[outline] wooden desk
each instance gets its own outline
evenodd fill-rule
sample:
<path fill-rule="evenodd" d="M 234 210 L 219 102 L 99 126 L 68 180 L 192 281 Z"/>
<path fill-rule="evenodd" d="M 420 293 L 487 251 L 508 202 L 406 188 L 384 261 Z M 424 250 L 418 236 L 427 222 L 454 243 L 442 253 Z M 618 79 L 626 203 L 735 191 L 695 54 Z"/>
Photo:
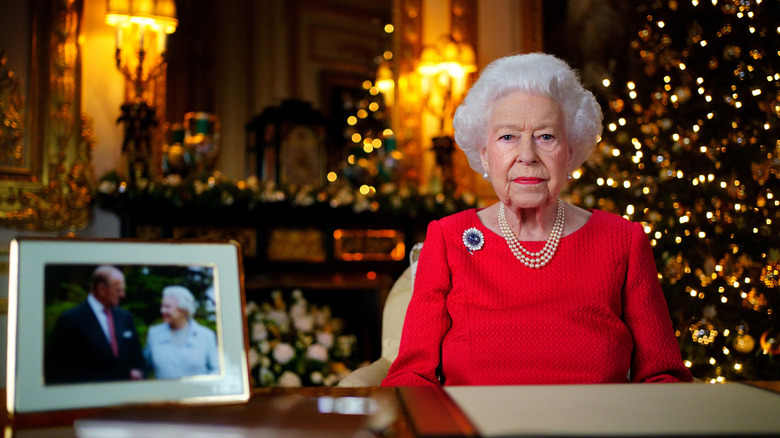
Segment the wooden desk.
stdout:
<path fill-rule="evenodd" d="M 270 399 L 281 400 L 287 397 L 304 397 L 308 398 L 329 397 L 335 398 L 354 397 L 375 398 L 394 411 L 394 415 L 385 429 L 384 435 L 396 438 L 411 438 L 415 437 L 409 422 L 398 400 L 396 390 L 389 388 L 350 388 L 328 387 L 308 387 L 304 388 L 259 388 L 253 391 L 253 395 L 249 403 L 238 405 L 182 406 L 153 406 L 119 407 L 18 415 L 14 419 L 4 415 L 1 422 L 6 432 L 11 431 L 16 438 L 76 438 L 77 434 L 74 422 L 87 420 L 95 418 L 114 417 L 122 418 L 126 416 L 141 417 L 153 411 L 152 417 L 163 412 L 179 417 L 184 413 L 188 415 L 198 415 L 202 412 L 204 416 L 230 420 L 240 415 L 250 421 L 260 422 L 268 416 L 267 409 Z M 310 436 L 322 436 L 331 428 L 345 427 L 344 424 L 338 425 L 336 420 L 322 416 L 300 418 L 298 427 L 319 427 L 319 433 Z M 5 389 L 2 393 L 3 405 L 5 400 Z"/>
<path fill-rule="evenodd" d="M 15 438 L 76 438 L 75 421 L 105 416 L 138 418 L 146 416 L 147 411 L 153 417 L 176 417 L 186 420 L 203 413 L 204 417 L 220 418 L 226 424 L 244 423 L 247 427 L 266 426 L 273 420 L 265 409 L 271 399 L 282 399 L 289 396 L 312 398 L 324 397 L 337 398 L 357 397 L 381 400 L 385 409 L 393 412 L 382 430 L 372 435 L 396 438 L 419 437 L 475 437 L 479 435 L 475 426 L 479 421 L 471 421 L 447 393 L 447 390 L 418 388 L 307 388 L 262 388 L 255 390 L 249 403 L 239 405 L 219 406 L 150 406 L 64 411 L 46 414 L 30 414 L 12 419 L 4 418 L 2 424 L 5 428 L 7 438 L 9 430 Z M 309 423 L 307 427 L 314 426 L 312 436 L 322 436 L 345 425 L 337 419 L 304 415 L 287 416 L 296 423 Z M 584 408 L 592 409 L 594 404 L 609 402 L 595 393 L 621 388 L 601 384 L 583 400 L 591 399 Z M 744 382 L 749 385 L 780 394 L 780 382 Z M 487 387 L 487 398 L 494 398 L 512 388 L 496 387 L 494 391 Z M 681 415 L 698 415 L 696 406 L 679 406 Z M 516 387 L 515 399 L 517 394 L 538 391 L 541 387 Z M 561 385 L 552 390 L 579 391 L 587 386 L 578 387 Z M 692 393 L 708 392 L 702 383 L 691 387 Z M 650 390 L 651 386 L 637 386 L 637 391 L 629 391 L 635 395 Z M 648 410 L 640 415 L 645 419 L 652 414 L 653 406 L 648 406 Z M 564 414 L 566 407 L 558 404 L 558 409 L 549 411 Z M 681 436 L 701 436 L 695 431 L 677 434 Z M 208 426 L 209 422 L 198 418 L 194 423 Z M 506 405 L 494 405 L 493 410 L 507 409 Z M 523 409 L 522 404 L 512 403 L 518 409 Z M 754 408 L 749 406 L 741 406 L 747 411 Z M 568 392 L 565 398 L 570 399 L 573 392 Z M 680 399 L 669 400 L 679 405 Z M 604 418 L 604 411 L 595 417 Z M 462 387 L 466 392 L 473 388 Z M 543 400 L 537 396 L 536 403 Z M 723 436 L 734 436 L 727 432 Z M 526 399 L 525 410 L 529 407 Z"/>

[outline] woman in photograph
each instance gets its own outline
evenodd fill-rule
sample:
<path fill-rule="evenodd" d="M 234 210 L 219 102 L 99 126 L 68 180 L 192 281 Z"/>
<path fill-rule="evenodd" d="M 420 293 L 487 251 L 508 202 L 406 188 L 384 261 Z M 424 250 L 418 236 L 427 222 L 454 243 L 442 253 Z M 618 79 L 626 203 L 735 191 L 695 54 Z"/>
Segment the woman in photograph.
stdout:
<path fill-rule="evenodd" d="M 156 379 L 168 379 L 220 373 L 220 369 L 216 335 L 214 331 L 196 322 L 193 318 L 196 308 L 196 303 L 192 293 L 184 286 L 169 286 L 163 289 L 161 306 L 160 310 L 163 322 L 149 328 L 144 354 L 150 369 Z"/>
<path fill-rule="evenodd" d="M 454 120 L 455 139 L 474 169 L 492 184 L 499 202 L 485 208 L 467 210 L 430 223 L 418 263 L 414 290 L 404 323 L 399 353 L 382 385 L 387 386 L 457 385 L 571 384 L 643 382 L 692 382 L 692 377 L 683 362 L 659 281 L 652 249 L 641 224 L 598 210 L 586 210 L 561 200 L 560 193 L 592 151 L 601 134 L 602 112 L 593 94 L 584 89 L 575 70 L 553 55 L 535 53 L 505 57 L 489 64 L 457 110 Z"/>

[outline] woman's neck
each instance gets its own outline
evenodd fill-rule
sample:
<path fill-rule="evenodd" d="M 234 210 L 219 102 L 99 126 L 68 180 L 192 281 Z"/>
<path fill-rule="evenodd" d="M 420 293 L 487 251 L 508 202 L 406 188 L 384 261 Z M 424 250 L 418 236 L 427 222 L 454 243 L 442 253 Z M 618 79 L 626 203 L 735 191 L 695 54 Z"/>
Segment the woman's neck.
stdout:
<path fill-rule="evenodd" d="M 188 326 L 188 320 L 182 320 L 184 321 L 173 322 L 173 321 L 169 324 L 171 328 L 171 330 L 176 331 L 185 330 Z"/>
<path fill-rule="evenodd" d="M 505 206 L 505 214 L 507 223 L 519 241 L 546 241 L 549 236 L 555 222 L 558 204 L 557 201 L 548 205 L 537 208 L 524 208 L 516 209 Z"/>

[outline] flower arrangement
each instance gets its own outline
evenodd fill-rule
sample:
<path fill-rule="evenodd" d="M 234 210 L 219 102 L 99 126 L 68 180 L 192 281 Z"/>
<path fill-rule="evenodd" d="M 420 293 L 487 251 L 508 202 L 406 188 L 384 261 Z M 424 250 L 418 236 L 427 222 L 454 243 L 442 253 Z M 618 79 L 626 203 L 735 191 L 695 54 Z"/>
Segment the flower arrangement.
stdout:
<path fill-rule="evenodd" d="M 255 386 L 280 386 L 287 387 L 310 386 L 333 386 L 350 373 L 357 361 L 355 347 L 358 339 L 353 335 L 343 333 L 345 323 L 339 318 L 333 317 L 328 306 L 317 306 L 308 302 L 299 288 L 291 292 L 292 304 L 288 305 L 281 290 L 271 292 L 271 302 L 248 302 L 246 311 L 250 338 L 249 363 Z"/>
<path fill-rule="evenodd" d="M 183 178 L 178 175 L 170 175 L 162 179 L 151 179 L 141 178 L 134 181 L 127 181 L 113 170 L 99 179 L 96 196 L 102 208 L 113 209 L 132 203 L 163 205 L 174 207 L 221 208 L 228 207 L 239 209 L 252 210 L 271 204 L 287 204 L 300 207 L 325 206 L 332 208 L 351 208 L 355 213 L 370 212 L 382 212 L 410 216 L 425 214 L 441 216 L 472 207 L 482 205 L 475 195 L 467 192 L 459 195 L 438 193 L 412 183 L 402 184 L 391 182 L 382 183 L 375 187 L 371 186 L 355 187 L 343 178 L 319 187 L 278 184 L 273 181 L 264 181 L 253 175 L 239 181 L 232 181 L 219 171 L 204 173 Z"/>

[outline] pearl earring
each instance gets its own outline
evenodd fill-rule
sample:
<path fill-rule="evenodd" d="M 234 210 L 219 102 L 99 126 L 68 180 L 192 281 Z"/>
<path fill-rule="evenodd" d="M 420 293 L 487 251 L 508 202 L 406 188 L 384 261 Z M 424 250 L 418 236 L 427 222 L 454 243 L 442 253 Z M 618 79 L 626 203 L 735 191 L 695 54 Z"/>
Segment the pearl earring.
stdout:
<path fill-rule="evenodd" d="M 482 179 L 488 180 L 489 178 L 489 174 L 486 170 L 486 172 L 484 172 L 482 176 L 484 178 Z"/>

